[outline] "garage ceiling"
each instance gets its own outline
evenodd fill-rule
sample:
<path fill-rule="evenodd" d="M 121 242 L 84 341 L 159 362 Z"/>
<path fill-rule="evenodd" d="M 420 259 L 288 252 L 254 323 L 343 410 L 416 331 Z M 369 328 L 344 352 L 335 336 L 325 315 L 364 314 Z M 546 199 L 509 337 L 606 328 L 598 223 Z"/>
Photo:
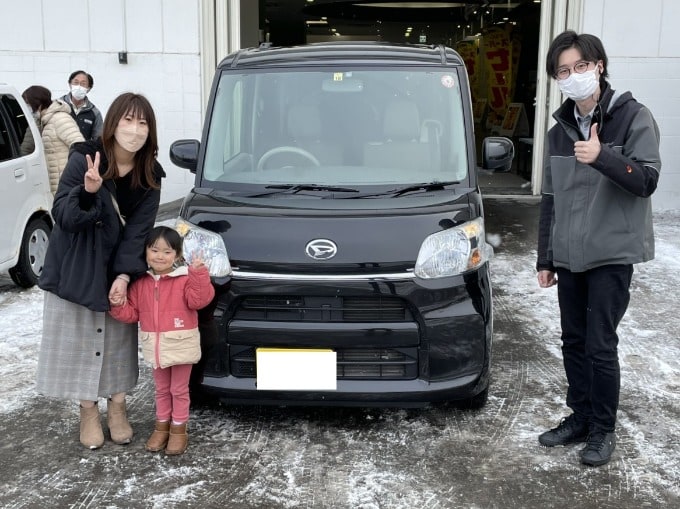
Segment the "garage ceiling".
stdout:
<path fill-rule="evenodd" d="M 296 34 L 301 40 L 293 43 L 304 43 L 304 36 L 316 38 L 325 37 L 379 39 L 395 42 L 420 42 L 420 37 L 425 36 L 427 43 L 451 42 L 475 33 L 489 25 L 510 20 L 524 9 L 535 6 L 541 0 L 520 0 L 493 2 L 486 0 L 479 0 L 464 2 L 436 1 L 352 0 L 265 0 L 265 17 L 272 28 L 271 32 L 283 39 L 287 38 L 284 34 Z M 272 40 L 275 45 L 291 43 Z"/>

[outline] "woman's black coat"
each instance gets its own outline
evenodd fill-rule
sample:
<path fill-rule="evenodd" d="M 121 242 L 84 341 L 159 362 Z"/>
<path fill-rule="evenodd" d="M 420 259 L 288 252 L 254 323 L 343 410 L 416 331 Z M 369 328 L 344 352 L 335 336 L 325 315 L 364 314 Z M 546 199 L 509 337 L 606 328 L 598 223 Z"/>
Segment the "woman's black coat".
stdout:
<path fill-rule="evenodd" d="M 141 188 L 131 189 L 129 185 L 130 179 L 105 180 L 97 193 L 88 193 L 84 187 L 84 176 L 87 170 L 85 154 L 89 154 L 93 160 L 98 150 L 101 158 L 99 169 L 100 174 L 104 174 L 108 167 L 100 140 L 73 144 L 70 156 L 59 183 L 52 210 L 55 225 L 51 235 L 45 262 L 39 281 L 40 288 L 53 293 L 61 298 L 84 306 L 94 311 L 109 311 L 108 293 L 112 282 L 118 274 L 127 274 L 134 278 L 148 270 L 145 258 L 145 240 L 154 224 L 160 201 L 160 189 Z M 124 227 L 114 207 L 112 197 L 116 195 L 125 221 Z M 158 184 L 165 174 L 160 164 L 156 163 L 154 174 Z"/>

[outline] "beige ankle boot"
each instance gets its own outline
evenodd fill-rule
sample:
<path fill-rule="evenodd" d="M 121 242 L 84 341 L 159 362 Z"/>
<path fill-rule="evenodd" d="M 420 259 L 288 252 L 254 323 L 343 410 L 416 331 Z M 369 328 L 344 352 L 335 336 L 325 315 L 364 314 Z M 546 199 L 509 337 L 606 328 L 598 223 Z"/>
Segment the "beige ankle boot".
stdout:
<path fill-rule="evenodd" d="M 177 425 L 170 425 L 169 434 L 169 439 L 165 451 L 165 455 L 179 455 L 184 453 L 188 446 L 187 423 Z"/>
<path fill-rule="evenodd" d="M 94 407 L 87 408 L 80 406 L 80 442 L 86 447 L 90 449 L 96 449 L 100 447 L 104 444 L 104 435 L 102 429 L 98 405 L 95 403 Z"/>
<path fill-rule="evenodd" d="M 133 435 L 133 431 L 128 421 L 126 413 L 126 406 L 125 401 L 118 403 L 110 399 L 108 400 L 107 421 L 112 441 L 117 444 L 121 445 L 130 443 Z"/>
<path fill-rule="evenodd" d="M 169 438 L 170 422 L 165 420 L 165 422 L 156 420 L 155 424 L 155 428 L 152 434 L 146 443 L 145 447 L 148 452 L 158 452 L 166 448 Z"/>

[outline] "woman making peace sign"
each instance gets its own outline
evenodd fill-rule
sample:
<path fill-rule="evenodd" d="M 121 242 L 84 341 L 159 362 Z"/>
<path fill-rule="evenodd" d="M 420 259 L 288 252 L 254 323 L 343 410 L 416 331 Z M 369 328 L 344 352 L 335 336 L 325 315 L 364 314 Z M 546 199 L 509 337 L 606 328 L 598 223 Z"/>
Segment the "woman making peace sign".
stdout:
<path fill-rule="evenodd" d="M 42 339 L 38 363 L 37 390 L 43 395 L 80 400 L 80 441 L 86 448 L 95 449 L 103 445 L 104 439 L 98 408 L 98 397 L 108 398 L 107 420 L 112 441 L 118 444 L 130 443 L 133 433 L 126 416 L 125 394 L 136 385 L 138 377 L 137 331 L 135 325 L 118 322 L 109 315 L 109 298 L 116 302 L 124 302 L 129 282 L 145 272 L 144 241 L 154 224 L 159 204 L 161 178 L 166 175 L 156 159 L 158 150 L 155 115 L 147 99 L 139 94 L 123 93 L 114 100 L 107 113 L 101 138 L 74 145 L 57 190 L 52 211 L 55 223 L 39 285 L 45 291 Z"/>

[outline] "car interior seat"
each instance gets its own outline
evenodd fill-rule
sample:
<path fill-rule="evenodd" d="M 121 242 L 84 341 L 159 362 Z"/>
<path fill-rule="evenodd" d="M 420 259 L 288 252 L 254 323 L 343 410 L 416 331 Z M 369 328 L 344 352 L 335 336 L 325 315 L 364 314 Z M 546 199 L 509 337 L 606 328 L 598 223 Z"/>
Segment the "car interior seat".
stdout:
<path fill-rule="evenodd" d="M 425 142 L 421 142 L 421 125 L 419 112 L 417 106 L 411 101 L 400 100 L 389 103 L 385 110 L 383 120 L 383 140 L 367 143 L 364 148 L 364 165 L 371 167 L 395 168 L 404 169 L 430 169 L 432 162 L 432 154 L 430 148 L 430 138 L 425 137 Z"/>
<path fill-rule="evenodd" d="M 307 151 L 316 157 L 322 165 L 334 165 L 341 164 L 342 158 L 342 152 L 341 147 L 324 137 L 322 121 L 319 105 L 312 103 L 296 103 L 289 108 L 287 116 L 287 131 L 292 140 L 292 145 Z"/>

